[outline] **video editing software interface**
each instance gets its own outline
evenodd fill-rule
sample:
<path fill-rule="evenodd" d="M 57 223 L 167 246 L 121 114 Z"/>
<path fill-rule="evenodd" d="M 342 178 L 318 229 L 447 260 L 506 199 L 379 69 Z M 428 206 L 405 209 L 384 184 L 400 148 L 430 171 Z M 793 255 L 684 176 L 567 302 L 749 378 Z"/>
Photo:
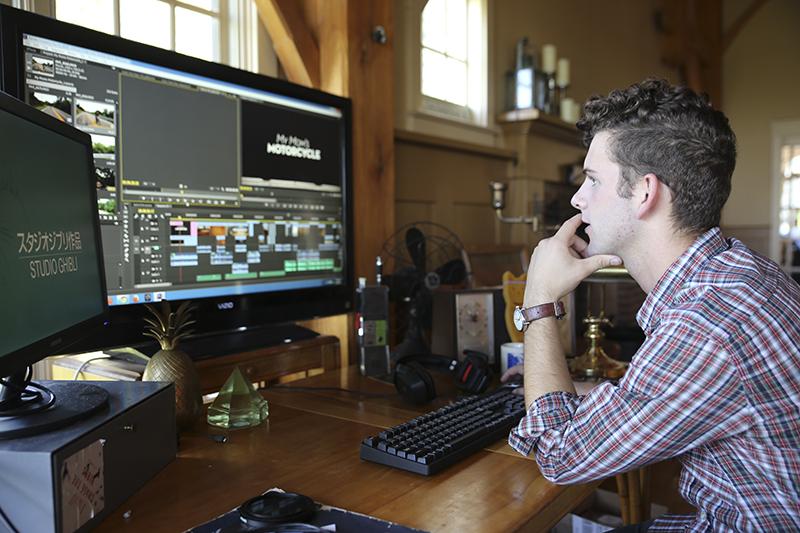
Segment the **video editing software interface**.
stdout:
<path fill-rule="evenodd" d="M 344 265 L 343 198 L 345 124 L 340 109 L 191 74 L 26 34 L 24 38 L 26 103 L 92 135 L 109 306 L 116 305 L 343 284 Z"/>

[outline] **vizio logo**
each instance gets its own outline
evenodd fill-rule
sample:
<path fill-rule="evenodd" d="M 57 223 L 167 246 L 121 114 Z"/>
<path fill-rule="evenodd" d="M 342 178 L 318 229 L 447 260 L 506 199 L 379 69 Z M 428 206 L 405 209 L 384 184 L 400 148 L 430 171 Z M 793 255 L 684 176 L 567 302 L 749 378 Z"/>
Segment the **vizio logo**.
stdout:
<path fill-rule="evenodd" d="M 227 302 L 222 302 L 217 304 L 218 309 L 222 310 L 226 310 L 233 309 L 234 307 L 234 302 L 230 301 L 225 301 Z"/>

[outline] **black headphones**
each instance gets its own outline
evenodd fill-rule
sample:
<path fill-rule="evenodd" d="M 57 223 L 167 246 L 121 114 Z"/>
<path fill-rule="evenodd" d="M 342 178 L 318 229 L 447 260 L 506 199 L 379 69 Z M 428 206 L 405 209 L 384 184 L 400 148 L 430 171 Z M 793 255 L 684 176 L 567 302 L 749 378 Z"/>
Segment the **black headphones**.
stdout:
<path fill-rule="evenodd" d="M 394 383 L 399 394 L 406 400 L 414 404 L 425 404 L 436 397 L 435 385 L 433 379 L 423 366 L 451 371 L 456 380 L 456 384 L 459 388 L 469 393 L 476 394 L 484 392 L 489 384 L 491 373 L 487 355 L 476 351 L 465 350 L 463 360 L 459 360 L 437 355 L 408 355 L 401 358 L 396 362 L 394 373 Z"/>

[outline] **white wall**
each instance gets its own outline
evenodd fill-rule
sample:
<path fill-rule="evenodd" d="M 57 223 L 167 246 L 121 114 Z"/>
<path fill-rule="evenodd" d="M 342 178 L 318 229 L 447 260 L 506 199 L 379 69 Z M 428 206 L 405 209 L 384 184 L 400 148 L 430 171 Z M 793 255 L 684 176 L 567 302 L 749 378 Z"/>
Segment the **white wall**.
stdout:
<path fill-rule="evenodd" d="M 771 124 L 777 120 L 800 119 L 800 0 L 769 0 L 749 21 L 729 47 L 723 57 L 723 110 L 729 118 L 738 140 L 739 155 L 733 179 L 733 190 L 723 213 L 723 224 L 732 233 L 739 231 L 750 236 L 752 246 L 764 251 L 771 217 L 772 169 Z M 725 0 L 725 27 L 729 26 L 750 0 Z"/>

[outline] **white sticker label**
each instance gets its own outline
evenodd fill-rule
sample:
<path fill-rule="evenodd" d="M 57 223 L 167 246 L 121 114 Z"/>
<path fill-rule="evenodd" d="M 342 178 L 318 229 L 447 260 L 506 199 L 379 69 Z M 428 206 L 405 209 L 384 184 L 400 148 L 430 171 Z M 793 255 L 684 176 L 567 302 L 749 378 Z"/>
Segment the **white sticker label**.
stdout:
<path fill-rule="evenodd" d="M 104 440 L 100 439 L 72 455 L 62 463 L 61 474 L 62 533 L 71 533 L 75 531 L 103 510 L 105 498 L 104 491 L 104 472 L 103 449 Z"/>

